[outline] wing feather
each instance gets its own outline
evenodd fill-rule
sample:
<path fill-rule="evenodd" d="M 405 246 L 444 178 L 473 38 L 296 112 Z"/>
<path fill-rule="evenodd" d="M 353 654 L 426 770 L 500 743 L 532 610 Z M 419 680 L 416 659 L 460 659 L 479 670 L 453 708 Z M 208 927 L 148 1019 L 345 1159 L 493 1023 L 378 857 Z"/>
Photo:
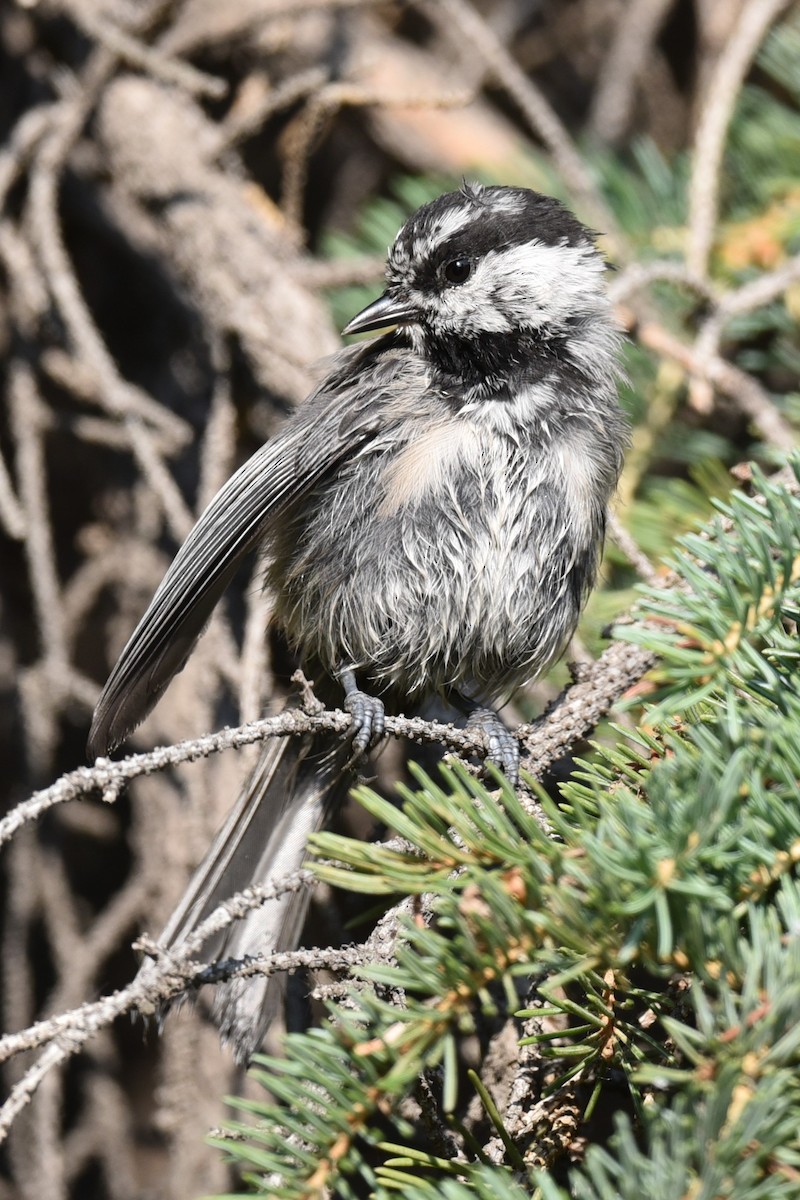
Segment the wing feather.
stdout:
<path fill-rule="evenodd" d="M 302 407 L 282 432 L 243 464 L 210 502 L 183 544 L 110 675 L 96 707 L 87 748 L 91 759 L 114 749 L 149 713 L 176 673 L 180 671 L 244 556 L 262 539 L 270 523 L 287 507 L 373 437 L 381 405 L 374 396 L 368 413 L 353 422 L 353 387 L 342 386 L 342 368 L 352 368 L 359 348 L 339 356 L 339 371 Z"/>

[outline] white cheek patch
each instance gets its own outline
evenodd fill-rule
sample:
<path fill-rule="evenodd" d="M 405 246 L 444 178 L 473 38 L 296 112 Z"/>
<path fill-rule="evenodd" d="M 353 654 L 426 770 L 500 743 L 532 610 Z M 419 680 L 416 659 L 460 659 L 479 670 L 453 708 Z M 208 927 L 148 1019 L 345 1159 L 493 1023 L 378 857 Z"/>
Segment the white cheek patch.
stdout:
<path fill-rule="evenodd" d="M 475 262 L 472 273 L 465 283 L 442 288 L 433 307 L 429 298 L 418 297 L 428 310 L 431 320 L 441 331 L 473 335 L 484 333 L 506 333 L 521 329 L 536 330 L 544 325 L 557 328 L 570 319 L 606 315 L 610 309 L 604 287 L 604 263 L 592 245 L 569 246 L 565 244 L 553 246 L 534 241 L 489 252 Z"/>
<path fill-rule="evenodd" d="M 549 324 L 558 324 L 567 318 L 594 315 L 609 309 L 603 285 L 604 262 L 591 244 L 575 246 L 561 245 L 553 246 L 533 241 L 486 254 L 485 261 L 495 282 L 495 302 L 517 325 L 537 327 L 545 318 Z"/>

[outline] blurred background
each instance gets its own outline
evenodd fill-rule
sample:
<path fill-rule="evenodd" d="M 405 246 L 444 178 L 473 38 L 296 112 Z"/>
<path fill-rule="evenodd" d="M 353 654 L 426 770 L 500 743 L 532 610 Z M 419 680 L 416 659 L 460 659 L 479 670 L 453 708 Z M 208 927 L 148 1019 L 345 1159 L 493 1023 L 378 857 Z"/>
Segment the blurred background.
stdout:
<path fill-rule="evenodd" d="M 800 27 L 795 6 L 773 0 L 476 0 L 4 0 L 0 9 L 0 756 L 4 811 L 85 762 L 85 735 L 98 690 L 183 537 L 214 491 L 308 393 L 347 319 L 380 290 L 384 252 L 408 212 L 465 177 L 528 186 L 560 196 L 601 236 L 620 322 L 630 333 L 623 401 L 635 426 L 602 577 L 569 658 L 596 657 L 608 623 L 630 605 L 638 577 L 652 577 L 677 536 L 706 517 L 754 459 L 769 468 L 793 443 L 800 412 Z M 142 929 L 156 934 L 248 769 L 246 754 L 228 754 L 138 781 L 109 805 L 96 798 L 57 807 L 14 833 L 3 850 L 2 1029 L 12 1033 L 125 985 L 137 968 L 131 944 Z M 162 1038 L 125 1018 L 49 1062 L 0 1043 L 7 1108 L 0 1113 L 0 1197 L 175 1200 L 227 1188 L 227 1167 L 202 1138 L 224 1118 L 223 1094 L 241 1085 L 200 1008 L 170 1017 Z M 251 563 L 194 657 L 129 746 L 140 750 L 255 718 L 278 701 L 288 669 L 283 649 L 264 637 L 270 602 Z M 346 939 L 346 907 L 323 894 L 309 936 L 322 946 Z M 516 703 L 522 720 L 534 716 L 568 679 L 564 666 Z M 401 768 L 392 748 L 379 767 L 387 777 Z"/>

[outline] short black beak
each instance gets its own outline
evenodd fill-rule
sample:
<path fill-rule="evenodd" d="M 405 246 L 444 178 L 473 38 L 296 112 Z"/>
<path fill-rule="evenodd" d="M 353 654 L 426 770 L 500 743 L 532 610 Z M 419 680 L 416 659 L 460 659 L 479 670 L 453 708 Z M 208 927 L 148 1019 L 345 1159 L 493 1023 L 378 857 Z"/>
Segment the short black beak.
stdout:
<path fill-rule="evenodd" d="M 389 293 L 385 293 L 366 307 L 349 322 L 342 331 L 344 335 L 356 334 L 380 329 L 398 324 L 413 323 L 419 319 L 419 312 L 409 301 Z"/>

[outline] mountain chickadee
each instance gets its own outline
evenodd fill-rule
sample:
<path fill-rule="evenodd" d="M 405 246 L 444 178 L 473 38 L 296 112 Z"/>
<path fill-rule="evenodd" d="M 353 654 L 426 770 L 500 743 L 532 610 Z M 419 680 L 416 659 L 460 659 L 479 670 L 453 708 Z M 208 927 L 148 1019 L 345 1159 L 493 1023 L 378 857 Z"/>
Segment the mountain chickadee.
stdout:
<path fill-rule="evenodd" d="M 548 668 L 564 650 L 595 579 L 609 501 L 620 472 L 627 431 L 617 400 L 619 339 L 604 286 L 604 262 L 589 231 L 557 201 L 524 188 L 466 185 L 421 207 L 404 225 L 389 251 L 385 293 L 348 323 L 346 334 L 398 326 L 393 332 L 341 351 L 327 377 L 274 438 L 248 460 L 211 501 L 179 552 L 114 669 L 96 707 L 89 743 L 92 757 L 114 748 L 142 720 L 183 665 L 244 554 L 258 546 L 263 553 L 277 621 L 304 663 L 340 679 L 353 723 L 352 745 L 324 734 L 270 744 L 161 938 L 175 948 L 216 905 L 250 883 L 263 884 L 298 867 L 309 831 L 319 826 L 350 781 L 348 763 L 382 735 L 385 700 L 404 707 L 437 693 L 453 701 L 486 736 L 490 757 L 516 781 L 519 746 L 490 706 Z M 300 936 L 307 900 L 295 895 L 271 902 L 204 946 L 205 956 L 235 958 L 292 947 Z M 274 988 L 257 979 L 230 981 L 216 991 L 215 1015 L 241 1059 L 258 1047 L 274 1004 Z"/>

